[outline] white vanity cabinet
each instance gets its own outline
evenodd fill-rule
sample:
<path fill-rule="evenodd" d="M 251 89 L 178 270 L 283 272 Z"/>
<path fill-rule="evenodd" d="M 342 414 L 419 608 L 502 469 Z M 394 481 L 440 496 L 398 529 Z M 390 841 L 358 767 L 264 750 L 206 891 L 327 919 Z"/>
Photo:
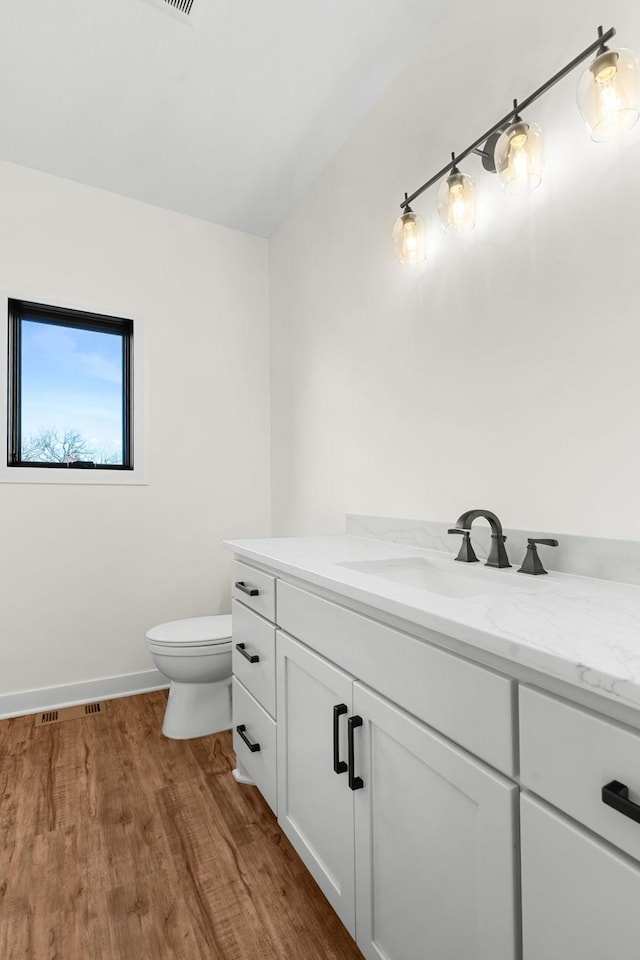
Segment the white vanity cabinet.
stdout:
<path fill-rule="evenodd" d="M 413 618 L 410 604 L 398 615 L 377 604 L 375 590 L 350 593 L 331 588 L 332 575 L 327 560 L 335 547 L 321 548 L 320 582 L 299 565 L 299 549 L 285 544 L 273 567 L 262 569 L 257 548 L 235 567 L 234 593 L 234 719 L 238 768 L 252 778 L 279 816 L 278 821 L 368 960 L 605 960 L 640 956 L 640 723 L 630 707 L 607 709 L 607 699 L 591 689 L 575 696 L 571 686 L 518 659 L 519 647 L 494 656 L 489 645 L 481 654 Z M 250 751 L 256 739 L 261 751 Z"/>
<path fill-rule="evenodd" d="M 516 954 L 515 856 L 517 820 L 517 787 L 290 636 L 277 632 L 278 763 L 278 810 L 280 823 L 368 960 L 461 960 L 515 960 Z"/>

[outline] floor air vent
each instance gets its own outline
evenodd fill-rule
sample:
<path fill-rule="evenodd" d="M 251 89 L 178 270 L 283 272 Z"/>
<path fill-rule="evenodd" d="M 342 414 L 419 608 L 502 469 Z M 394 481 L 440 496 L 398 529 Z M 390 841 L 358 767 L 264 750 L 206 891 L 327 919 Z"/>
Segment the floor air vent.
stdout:
<path fill-rule="evenodd" d="M 193 23 L 195 11 L 198 5 L 201 0 L 147 0 L 147 2 L 182 21 L 188 23 Z"/>
<path fill-rule="evenodd" d="M 37 724 L 40 725 L 45 724 L 52 723 L 56 722 L 59 718 L 59 711 L 56 710 L 43 713 L 38 716 Z"/>
<path fill-rule="evenodd" d="M 102 714 L 105 712 L 106 706 L 104 702 L 93 702 L 95 703 L 86 704 L 55 710 L 43 712 L 36 715 L 35 726 L 47 725 L 60 722 L 67 720 L 78 719 L 91 715 Z"/>

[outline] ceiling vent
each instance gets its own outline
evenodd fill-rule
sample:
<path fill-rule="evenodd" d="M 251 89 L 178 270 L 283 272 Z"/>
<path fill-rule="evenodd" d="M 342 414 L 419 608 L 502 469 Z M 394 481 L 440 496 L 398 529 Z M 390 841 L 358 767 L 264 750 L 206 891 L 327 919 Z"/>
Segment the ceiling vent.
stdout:
<path fill-rule="evenodd" d="M 147 0 L 148 3 L 185 23 L 193 24 L 195 17 L 195 12 L 199 4 L 199 0 Z"/>

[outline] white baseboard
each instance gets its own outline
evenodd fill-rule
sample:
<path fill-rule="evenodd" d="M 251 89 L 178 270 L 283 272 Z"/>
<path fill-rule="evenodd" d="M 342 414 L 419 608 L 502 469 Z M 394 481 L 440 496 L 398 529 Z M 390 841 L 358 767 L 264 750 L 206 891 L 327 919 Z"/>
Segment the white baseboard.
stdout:
<path fill-rule="evenodd" d="M 5 719 L 102 700 L 113 699 L 169 688 L 169 681 L 157 669 L 137 673 L 81 682 L 8 694 L 0 694 L 0 719 Z"/>

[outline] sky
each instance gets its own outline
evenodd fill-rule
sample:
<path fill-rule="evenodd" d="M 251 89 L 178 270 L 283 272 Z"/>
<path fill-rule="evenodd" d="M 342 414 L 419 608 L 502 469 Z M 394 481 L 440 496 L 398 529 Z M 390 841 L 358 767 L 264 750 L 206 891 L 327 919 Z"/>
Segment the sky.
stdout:
<path fill-rule="evenodd" d="M 77 430 L 84 435 L 93 449 L 113 449 L 122 458 L 122 336 L 115 334 L 82 330 L 24 319 L 22 325 L 22 440 L 51 427 L 62 434 L 67 429 Z"/>

